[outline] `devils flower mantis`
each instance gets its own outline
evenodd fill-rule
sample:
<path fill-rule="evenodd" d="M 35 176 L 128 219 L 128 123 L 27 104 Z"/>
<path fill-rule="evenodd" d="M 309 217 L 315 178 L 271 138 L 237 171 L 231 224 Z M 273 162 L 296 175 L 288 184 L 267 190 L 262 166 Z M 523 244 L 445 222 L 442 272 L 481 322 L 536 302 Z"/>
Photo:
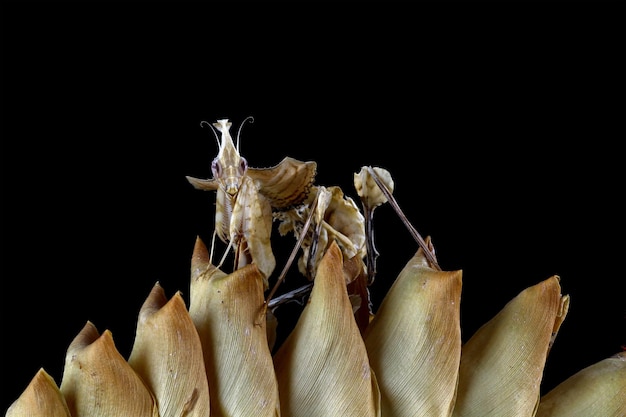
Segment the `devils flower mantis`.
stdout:
<path fill-rule="evenodd" d="M 249 167 L 245 158 L 240 155 L 239 146 L 239 128 L 236 147 L 229 132 L 232 123 L 227 119 L 222 119 L 212 124 L 222 135 L 218 141 L 218 153 L 211 163 L 212 179 L 201 179 L 188 176 L 186 178 L 196 189 L 216 192 L 215 234 L 234 251 L 235 269 L 254 262 L 264 276 L 266 289 L 268 285 L 267 279 L 272 273 L 276 264 L 270 242 L 272 227 L 272 210 L 285 210 L 297 205 L 306 199 L 315 177 L 317 166 L 313 161 L 304 162 L 287 157 L 274 167 L 266 168 L 255 168 Z M 223 262 L 230 249 L 227 249 L 219 265 Z"/>

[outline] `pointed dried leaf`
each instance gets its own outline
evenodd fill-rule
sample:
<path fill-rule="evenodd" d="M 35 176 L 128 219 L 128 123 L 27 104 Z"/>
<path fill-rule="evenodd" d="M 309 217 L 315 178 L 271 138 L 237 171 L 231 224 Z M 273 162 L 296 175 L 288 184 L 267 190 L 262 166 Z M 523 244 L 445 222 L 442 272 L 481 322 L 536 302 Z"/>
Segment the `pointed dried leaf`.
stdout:
<path fill-rule="evenodd" d="M 371 370 L 363 341 L 355 321 L 342 270 L 343 259 L 338 243 L 332 242 L 320 263 L 309 300 L 292 332 L 276 352 L 274 359 L 280 392 L 281 410 L 284 415 L 293 417 L 306 416 L 354 416 L 363 417 L 380 415 L 379 393 L 376 380 Z"/>
<path fill-rule="evenodd" d="M 614 417 L 622 417 L 626 415 L 626 352 L 621 352 L 609 358 L 602 360 L 579 371 L 555 387 L 541 398 L 536 417 L 584 417 L 591 416 Z"/>
<path fill-rule="evenodd" d="M 35 416 L 58 417 L 70 417 L 70 413 L 65 400 L 53 378 L 42 368 L 36 374 L 25 390 L 16 401 L 11 404 L 6 413 L 6 417 L 28 417 Z"/>
<path fill-rule="evenodd" d="M 114 345 L 111 332 L 107 330 L 100 336 L 91 322 L 87 323 L 68 348 L 65 362 L 64 373 L 60 389 L 66 400 L 69 409 L 73 417 L 117 417 L 121 416 L 130 417 L 159 417 L 159 412 L 154 398 L 141 379 L 119 353 Z"/>
<path fill-rule="evenodd" d="M 547 355 L 553 334 L 561 324 L 567 311 L 568 297 L 562 297 L 558 276 L 554 276 L 523 291 L 506 305 L 497 315 L 479 329 L 462 348 L 459 384 L 454 416 L 495 416 L 533 416 L 536 410 L 540 392 L 540 385 Z"/>
<path fill-rule="evenodd" d="M 161 417 L 202 417 L 208 416 L 210 408 L 209 391 L 201 343 L 196 329 L 179 291 L 168 302 L 161 286 L 157 282 L 140 310 L 135 341 L 128 362 L 131 366 L 143 379 L 156 398 Z"/>
<path fill-rule="evenodd" d="M 462 271 L 440 271 L 432 269 L 420 248 L 403 269 L 385 297 L 372 321 L 365 331 L 364 338 L 370 360 L 379 382 L 382 400 L 382 415 L 387 416 L 450 416 L 454 404 L 461 351 L 460 306 Z"/>
<path fill-rule="evenodd" d="M 192 261 L 192 276 L 189 313 L 197 329 L 201 340 L 211 399 L 211 416 L 279 416 L 278 389 L 267 338 L 265 307 L 263 292 L 263 277 L 255 264 L 250 264 L 227 275 L 209 263 L 205 245 L 198 238 Z"/>

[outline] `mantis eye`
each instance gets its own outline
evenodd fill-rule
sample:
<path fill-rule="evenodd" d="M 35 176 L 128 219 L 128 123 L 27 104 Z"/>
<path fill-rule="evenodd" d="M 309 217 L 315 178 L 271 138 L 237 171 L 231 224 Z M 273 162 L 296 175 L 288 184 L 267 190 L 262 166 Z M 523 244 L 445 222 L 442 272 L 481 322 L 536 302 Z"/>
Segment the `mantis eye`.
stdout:
<path fill-rule="evenodd" d="M 247 160 L 243 157 L 241 157 L 240 160 L 240 165 L 239 167 L 241 175 L 245 174 L 246 171 L 248 167 Z"/>
<path fill-rule="evenodd" d="M 220 163 L 218 159 L 217 158 L 212 161 L 211 168 L 214 178 L 217 178 L 221 177 L 222 173 L 222 168 Z"/>

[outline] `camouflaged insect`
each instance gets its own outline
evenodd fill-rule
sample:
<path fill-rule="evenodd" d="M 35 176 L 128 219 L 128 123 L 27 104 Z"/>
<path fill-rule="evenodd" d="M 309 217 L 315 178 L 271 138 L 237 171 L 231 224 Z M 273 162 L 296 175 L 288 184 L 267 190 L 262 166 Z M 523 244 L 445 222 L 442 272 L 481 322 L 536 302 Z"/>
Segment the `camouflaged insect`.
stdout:
<path fill-rule="evenodd" d="M 197 190 L 216 191 L 215 232 L 222 241 L 232 247 L 235 253 L 235 270 L 249 263 L 255 263 L 264 276 L 267 288 L 267 279 L 272 273 L 276 264 L 270 241 L 272 225 L 272 210 L 283 210 L 302 203 L 309 193 L 316 174 L 317 164 L 312 161 L 303 162 L 286 156 L 277 166 L 266 168 L 257 168 L 249 167 L 246 159 L 239 154 L 239 134 L 236 147 L 229 132 L 232 123 L 227 119 L 221 119 L 212 125 L 221 132 L 218 155 L 213 159 L 211 167 L 213 179 L 201 179 L 188 176 L 186 178 Z"/>

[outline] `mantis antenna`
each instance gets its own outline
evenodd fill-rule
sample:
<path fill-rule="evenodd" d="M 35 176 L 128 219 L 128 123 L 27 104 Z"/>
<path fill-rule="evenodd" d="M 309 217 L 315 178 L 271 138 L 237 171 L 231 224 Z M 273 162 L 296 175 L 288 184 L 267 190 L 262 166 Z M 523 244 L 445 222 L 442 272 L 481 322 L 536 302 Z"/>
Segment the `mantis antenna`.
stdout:
<path fill-rule="evenodd" d="M 241 123 L 237 133 L 237 139 L 236 148 L 238 153 L 239 151 L 240 135 L 242 127 L 246 122 L 246 121 L 250 120 L 250 123 L 254 123 L 254 117 L 252 116 L 248 116 Z"/>
<path fill-rule="evenodd" d="M 213 132 L 217 142 L 218 147 L 219 149 L 220 143 L 219 138 L 215 129 L 209 122 L 205 121 L 201 121 L 200 124 L 201 127 L 207 126 L 210 127 Z"/>

